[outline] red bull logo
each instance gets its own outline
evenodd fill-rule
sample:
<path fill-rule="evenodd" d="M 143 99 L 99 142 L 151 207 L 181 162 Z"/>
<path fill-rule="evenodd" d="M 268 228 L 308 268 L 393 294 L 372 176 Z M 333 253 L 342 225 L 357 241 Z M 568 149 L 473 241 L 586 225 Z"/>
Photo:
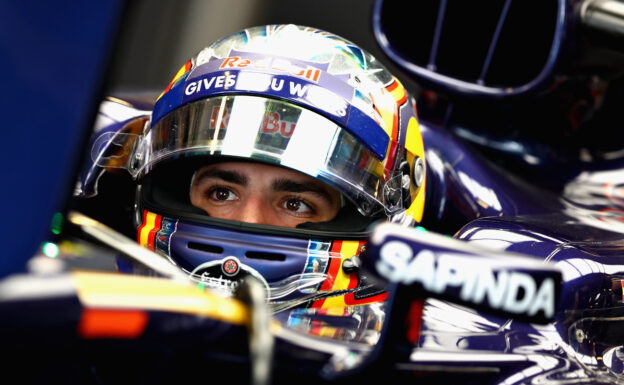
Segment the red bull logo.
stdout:
<path fill-rule="evenodd" d="M 305 79 L 317 83 L 320 77 L 321 71 L 320 69 L 310 66 L 303 67 L 288 60 L 280 58 L 264 57 L 256 59 L 250 58 L 244 58 L 240 56 L 231 56 L 223 60 L 223 61 L 219 68 L 222 69 L 233 68 L 231 69 L 252 68 L 281 72 Z"/>
<path fill-rule="evenodd" d="M 284 137 L 291 137 L 296 127 L 296 122 L 292 122 L 282 119 L 281 115 L 277 112 L 269 112 L 271 111 L 265 113 L 260 130 L 265 133 L 278 134 Z M 211 115 L 210 124 L 210 129 L 215 129 L 220 121 L 220 129 L 225 129 L 228 125 L 230 117 L 230 109 L 223 107 L 214 107 Z"/>

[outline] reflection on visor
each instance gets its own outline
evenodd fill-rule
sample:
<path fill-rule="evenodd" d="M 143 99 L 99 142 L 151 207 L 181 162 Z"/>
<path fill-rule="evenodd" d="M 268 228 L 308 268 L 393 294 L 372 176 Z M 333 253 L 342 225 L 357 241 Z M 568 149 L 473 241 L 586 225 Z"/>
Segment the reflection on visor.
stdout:
<path fill-rule="evenodd" d="M 335 187 L 353 201 L 363 215 L 372 215 L 384 210 L 393 210 L 384 203 L 383 192 L 386 187 L 383 178 L 383 166 L 373 153 L 348 132 L 329 120 L 313 112 L 282 101 L 250 96 L 228 96 L 202 100 L 185 105 L 161 119 L 135 149 L 134 160 L 139 162 L 129 169 L 134 176 L 147 173 L 158 161 L 180 155 L 189 156 L 199 155 L 228 156 L 244 158 L 287 167 L 319 179 Z"/>

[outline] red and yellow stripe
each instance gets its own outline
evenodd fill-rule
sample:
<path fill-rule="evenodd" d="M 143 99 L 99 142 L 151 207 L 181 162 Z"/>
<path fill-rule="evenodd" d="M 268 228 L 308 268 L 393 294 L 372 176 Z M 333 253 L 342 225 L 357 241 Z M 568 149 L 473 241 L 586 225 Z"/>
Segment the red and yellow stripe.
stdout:
<path fill-rule="evenodd" d="M 179 79 L 184 75 L 191 70 L 192 66 L 192 60 L 188 60 L 178 71 L 165 90 L 158 96 L 157 100 L 161 98 L 165 93 L 169 92 L 178 79 Z"/>
<path fill-rule="evenodd" d="M 386 171 L 386 177 L 389 177 L 390 170 L 394 168 L 395 155 L 398 149 L 400 116 L 399 110 L 401 106 L 407 102 L 407 92 L 398 79 L 394 78 L 393 80 L 385 89 L 384 98 L 388 101 L 383 104 L 379 103 L 377 109 L 384 121 L 390 140 L 386 155 L 386 159 L 384 163 L 384 167 Z"/>
<path fill-rule="evenodd" d="M 319 291 L 338 291 L 357 288 L 358 284 L 358 277 L 356 273 L 347 274 L 342 270 L 342 265 L 345 260 L 358 255 L 361 248 L 365 243 L 365 241 L 352 241 L 344 240 L 342 241 L 334 241 L 330 251 L 332 256 L 340 255 L 340 258 L 330 258 L 330 262 L 326 274 L 332 277 L 325 280 L 321 286 Z M 356 299 L 355 294 L 352 292 L 346 295 L 340 295 L 314 301 L 311 308 L 324 309 L 330 312 L 342 312 L 346 306 L 351 306 L 384 301 L 388 294 L 384 293 L 370 297 L 361 299 Z"/>
<path fill-rule="evenodd" d="M 161 229 L 162 223 L 162 216 L 148 211 L 144 209 L 143 216 L 143 221 L 142 225 L 138 228 L 138 243 L 143 246 L 149 248 L 150 250 L 154 250 L 154 240 L 157 232 Z"/>

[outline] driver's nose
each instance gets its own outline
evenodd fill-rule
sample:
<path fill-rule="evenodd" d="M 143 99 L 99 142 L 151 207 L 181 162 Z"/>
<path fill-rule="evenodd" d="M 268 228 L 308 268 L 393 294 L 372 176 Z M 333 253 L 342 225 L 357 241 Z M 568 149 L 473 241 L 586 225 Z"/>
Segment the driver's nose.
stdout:
<path fill-rule="evenodd" d="M 243 203 L 240 208 L 238 221 L 247 223 L 273 225 L 280 225 L 279 220 L 278 220 L 269 203 L 260 196 L 256 194 L 251 194 Z"/>

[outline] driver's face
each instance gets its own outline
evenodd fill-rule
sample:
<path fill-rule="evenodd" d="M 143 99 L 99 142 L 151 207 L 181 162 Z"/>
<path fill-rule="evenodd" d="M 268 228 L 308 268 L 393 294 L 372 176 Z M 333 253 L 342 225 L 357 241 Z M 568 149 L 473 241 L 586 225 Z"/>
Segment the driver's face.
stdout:
<path fill-rule="evenodd" d="M 340 195 L 336 190 L 309 176 L 290 170 L 279 167 L 246 162 L 222 162 L 201 167 L 196 173 L 191 189 L 190 198 L 193 205 L 202 209 L 209 215 L 213 217 L 251 223 L 293 227 L 304 222 L 321 222 L 334 219 L 340 207 Z"/>

